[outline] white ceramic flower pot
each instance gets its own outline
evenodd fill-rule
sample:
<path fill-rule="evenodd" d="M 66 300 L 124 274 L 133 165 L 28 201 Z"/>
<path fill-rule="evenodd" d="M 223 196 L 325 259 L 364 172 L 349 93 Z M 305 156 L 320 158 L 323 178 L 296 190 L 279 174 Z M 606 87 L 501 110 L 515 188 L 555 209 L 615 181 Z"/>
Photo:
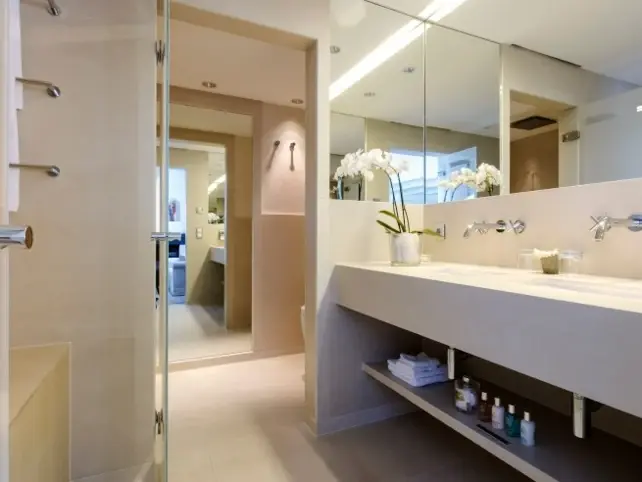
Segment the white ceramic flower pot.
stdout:
<path fill-rule="evenodd" d="M 421 262 L 421 248 L 420 237 L 418 234 L 408 233 L 401 233 L 399 234 L 393 233 L 389 235 L 389 245 L 391 265 L 396 266 L 418 266 Z"/>

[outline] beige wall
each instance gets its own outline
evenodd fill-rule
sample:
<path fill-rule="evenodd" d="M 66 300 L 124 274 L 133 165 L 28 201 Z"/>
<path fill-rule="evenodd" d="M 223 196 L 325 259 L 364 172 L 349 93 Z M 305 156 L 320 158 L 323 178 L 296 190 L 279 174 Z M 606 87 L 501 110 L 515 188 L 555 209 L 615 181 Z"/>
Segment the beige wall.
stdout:
<path fill-rule="evenodd" d="M 262 103 L 259 123 L 260 135 L 260 141 L 259 145 L 261 164 L 260 188 L 261 196 L 261 214 L 292 214 L 301 215 L 304 211 L 305 145 L 304 110 Z M 296 143 L 293 151 L 289 148 L 292 142 Z M 280 144 L 276 149 L 273 143 L 280 140 Z"/>
<path fill-rule="evenodd" d="M 558 187 L 559 165 L 559 131 L 556 130 L 536 135 L 512 142 L 510 151 L 511 159 L 511 167 L 510 176 L 512 193 L 554 188 Z"/>
<path fill-rule="evenodd" d="M 71 479 L 143 464 L 152 455 L 154 395 L 154 246 L 149 237 L 154 228 L 155 194 L 155 106 L 153 93 L 156 67 L 150 48 L 155 39 L 156 1 L 138 1 L 134 16 L 129 1 L 117 0 L 106 11 L 100 2 L 75 2 L 73 15 L 49 17 L 38 4 L 22 4 L 24 71 L 35 78 L 55 80 L 62 90 L 62 97 L 52 100 L 39 89 L 25 89 L 25 106 L 19 117 L 21 159 L 59 165 L 63 173 L 54 179 L 37 172 L 23 172 L 20 181 L 21 200 L 19 211 L 11 216 L 12 223 L 33 225 L 36 241 L 32 250 L 10 252 L 11 346 L 58 343 L 71 343 Z M 90 28 L 79 28 L 78 19 L 92 19 Z M 127 14 L 129 28 L 123 29 L 121 14 Z"/>
<path fill-rule="evenodd" d="M 186 304 L 219 305 L 223 302 L 223 289 L 221 273 L 210 260 L 210 247 L 218 232 L 216 225 L 209 225 L 207 219 L 209 197 L 207 191 L 209 183 L 209 158 L 207 152 L 172 148 L 170 152 L 170 167 L 186 169 L 186 197 L 187 201 L 186 238 Z M 196 238 L 196 228 L 203 228 L 203 236 L 200 240 Z M 203 208 L 202 214 L 197 213 L 197 208 Z"/>
<path fill-rule="evenodd" d="M 252 291 L 253 267 L 252 249 L 254 238 L 252 227 L 253 173 L 253 139 L 236 136 L 233 140 L 232 148 L 228 153 L 227 172 L 226 240 L 226 285 L 225 296 L 226 326 L 230 329 L 242 330 L 251 328 L 253 324 L 252 313 L 252 302 L 254 295 Z M 252 335 L 255 340 L 257 335 Z"/>
<path fill-rule="evenodd" d="M 434 128 L 427 126 L 426 131 L 426 148 L 427 152 L 451 153 L 472 147 L 477 147 L 477 164 L 484 162 L 499 166 L 499 139 L 454 131 Z M 423 132 L 421 127 L 370 119 L 366 119 L 366 137 L 365 142 L 367 150 L 378 148 L 385 150 L 399 149 L 423 152 Z M 388 178 L 382 172 L 377 172 L 373 181 L 366 184 L 366 200 L 378 199 L 384 202 L 388 200 L 389 186 Z"/>
<path fill-rule="evenodd" d="M 304 303 L 305 272 L 304 263 L 305 258 L 304 215 L 306 153 L 304 120 L 305 112 L 299 109 L 262 104 L 256 125 L 260 142 L 254 170 L 256 176 L 254 192 L 260 192 L 260 205 L 254 207 L 258 212 L 254 229 L 255 240 L 254 253 L 254 284 L 255 302 L 253 308 L 253 320 L 262 320 L 254 325 L 254 350 L 268 352 L 295 351 L 303 349 L 303 340 L 300 325 L 300 308 Z M 296 143 L 294 151 L 289 150 L 291 141 Z M 275 149 L 274 140 L 281 140 L 280 146 Z"/>

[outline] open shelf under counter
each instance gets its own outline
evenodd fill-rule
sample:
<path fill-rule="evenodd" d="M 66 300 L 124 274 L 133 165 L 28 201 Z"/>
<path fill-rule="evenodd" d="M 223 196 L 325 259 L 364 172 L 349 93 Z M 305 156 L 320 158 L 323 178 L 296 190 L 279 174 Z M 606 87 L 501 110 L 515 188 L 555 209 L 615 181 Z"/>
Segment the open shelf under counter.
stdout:
<path fill-rule="evenodd" d="M 583 276 L 554 277 L 512 269 L 435 263 L 412 267 L 393 267 L 384 263 L 336 263 L 332 280 L 336 284 L 338 305 L 552 385 L 633 415 L 642 418 L 642 376 L 639 369 L 642 364 L 642 352 L 638 343 L 642 338 L 642 281 Z"/>
<path fill-rule="evenodd" d="M 453 381 L 419 388 L 414 388 L 391 374 L 385 363 L 363 364 L 363 372 L 403 397 L 424 411 L 533 480 L 540 482 L 596 482 L 615 481 L 622 482 L 642 480 L 642 470 L 639 463 L 642 458 L 642 448 L 594 429 L 589 439 L 578 439 L 573 436 L 571 418 L 498 389 L 503 402 L 514 404 L 523 412 L 524 405 L 530 410 L 536 423 L 536 447 L 522 446 L 519 438 L 509 438 L 501 431 L 492 430 L 491 424 L 480 422 L 475 414 L 465 414 L 457 411 L 454 405 L 454 392 Z M 492 397 L 496 395 L 492 385 L 482 383 L 482 387 Z"/>

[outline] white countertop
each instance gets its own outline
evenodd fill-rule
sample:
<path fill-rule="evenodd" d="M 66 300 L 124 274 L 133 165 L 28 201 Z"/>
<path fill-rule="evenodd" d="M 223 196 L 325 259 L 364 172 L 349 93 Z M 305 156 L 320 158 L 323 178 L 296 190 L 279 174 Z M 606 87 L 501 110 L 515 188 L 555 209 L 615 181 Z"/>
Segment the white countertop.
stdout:
<path fill-rule="evenodd" d="M 211 246 L 210 251 L 210 261 L 224 265 L 226 264 L 225 248 L 221 246 Z"/>
<path fill-rule="evenodd" d="M 386 262 L 372 262 L 368 263 L 336 263 L 340 266 L 400 276 L 404 276 L 512 293 L 611 309 L 642 313 L 642 281 L 629 279 L 567 274 L 548 275 L 527 270 L 449 263 L 427 263 L 417 267 L 394 267 Z"/>
<path fill-rule="evenodd" d="M 642 417 L 642 374 L 638 371 L 642 363 L 642 352 L 638 343 L 642 338 L 642 281 L 575 275 L 548 275 L 522 270 L 443 263 L 431 263 L 417 267 L 395 267 L 382 263 L 336 263 L 333 275 L 337 304 L 356 312 L 454 348 L 640 417 Z"/>

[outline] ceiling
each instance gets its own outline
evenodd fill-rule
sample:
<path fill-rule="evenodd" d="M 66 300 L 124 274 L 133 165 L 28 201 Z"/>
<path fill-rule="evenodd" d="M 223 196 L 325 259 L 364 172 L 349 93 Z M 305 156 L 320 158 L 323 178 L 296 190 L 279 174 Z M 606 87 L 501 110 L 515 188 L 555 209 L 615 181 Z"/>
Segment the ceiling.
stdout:
<path fill-rule="evenodd" d="M 421 36 L 337 98 L 331 104 L 332 111 L 417 125 L 422 125 L 425 107 L 428 125 L 496 137 L 498 133 L 498 107 L 499 43 L 515 44 L 581 65 L 588 70 L 642 85 L 642 30 L 638 25 L 642 12 L 642 0 L 613 0 L 609 2 L 587 2 L 583 0 L 539 0 L 535 2 L 508 0 L 460 0 L 460 6 L 439 20 L 440 24 L 478 36 L 473 37 L 436 26 L 426 30 L 426 93 L 423 88 L 423 57 Z M 172 84 L 189 88 L 212 91 L 200 85 L 205 79 L 219 84 L 214 92 L 289 106 L 293 98 L 305 98 L 305 56 L 303 52 L 272 45 L 223 32 L 172 20 L 171 69 Z M 331 43 L 341 48 L 340 53 L 331 56 L 331 79 L 336 80 L 400 28 L 412 26 L 412 17 L 366 3 L 366 17 L 355 26 L 344 27 L 333 18 L 331 26 Z M 333 128 L 331 151 L 340 153 L 362 136 L 359 123 L 354 121 L 340 129 Z M 381 4 L 416 15 L 430 5 L 430 0 L 376 0 Z M 441 5 L 454 0 L 432 0 L 434 5 Z M 410 67 L 415 69 L 412 74 L 403 71 Z"/>
<path fill-rule="evenodd" d="M 253 133 L 252 118 L 251 116 L 220 111 L 174 104 L 170 104 L 170 123 L 172 127 L 184 128 L 203 131 L 207 131 L 246 137 L 252 137 Z"/>
<path fill-rule="evenodd" d="M 172 85 L 262 101 L 274 104 L 296 106 L 290 102 L 293 98 L 305 99 L 305 53 L 201 26 L 196 26 L 185 22 L 171 20 L 171 50 L 170 81 Z M 216 89 L 208 89 L 201 84 L 205 81 L 217 83 Z"/>

